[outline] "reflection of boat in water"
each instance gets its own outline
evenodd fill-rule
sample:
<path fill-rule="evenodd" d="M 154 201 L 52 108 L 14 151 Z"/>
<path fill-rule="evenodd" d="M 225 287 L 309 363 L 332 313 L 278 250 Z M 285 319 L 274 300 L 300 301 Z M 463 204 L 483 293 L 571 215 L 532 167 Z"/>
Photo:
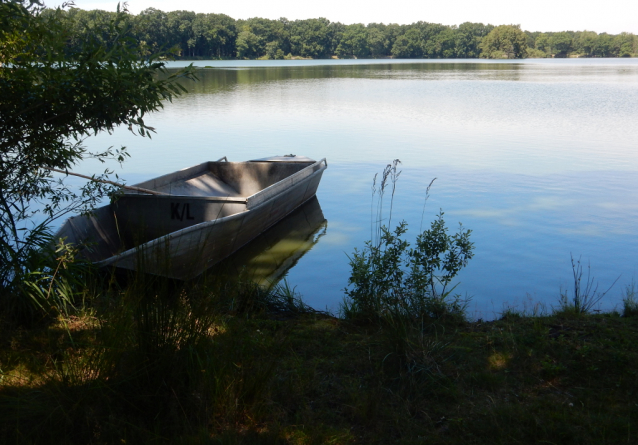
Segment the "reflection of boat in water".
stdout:
<path fill-rule="evenodd" d="M 320 207 L 318 199 L 314 197 L 248 244 L 223 261 L 217 264 L 207 271 L 205 275 L 212 275 L 234 277 L 241 276 L 263 285 L 269 285 L 277 282 L 311 249 L 326 232 L 327 222 Z"/>
<path fill-rule="evenodd" d="M 79 253 L 99 266 L 112 266 L 180 279 L 188 279 L 199 275 L 203 270 L 227 257 L 272 226 L 315 195 L 323 172 L 327 166 L 325 159 L 317 162 L 305 157 L 285 156 L 245 162 L 208 162 L 137 184 L 132 191 L 127 191 L 112 204 L 97 209 L 92 215 L 69 218 L 57 233 L 56 238 L 66 238 L 66 242 L 88 246 Z"/>

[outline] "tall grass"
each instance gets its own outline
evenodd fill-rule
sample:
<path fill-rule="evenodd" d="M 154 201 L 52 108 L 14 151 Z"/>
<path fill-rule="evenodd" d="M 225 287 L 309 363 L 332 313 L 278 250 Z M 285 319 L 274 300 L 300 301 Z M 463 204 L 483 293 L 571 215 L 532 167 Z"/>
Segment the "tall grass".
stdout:
<path fill-rule="evenodd" d="M 638 317 L 638 293 L 636 289 L 636 284 L 633 279 L 630 284 L 626 286 L 622 299 L 623 303 L 623 308 L 622 315 L 625 317 Z"/>
<path fill-rule="evenodd" d="M 82 305 L 67 306 L 67 312 L 59 313 L 61 327 L 70 319 L 75 319 L 90 307 L 93 321 L 80 330 L 65 328 L 49 336 L 44 369 L 22 372 L 38 377 L 27 385 L 17 374 L 3 373 L 3 385 L 0 391 L 0 443 L 128 443 L 171 442 L 173 438 L 195 437 L 202 431 L 216 431 L 220 434 L 241 424 L 251 428 L 267 413 L 264 394 L 272 378 L 280 343 L 285 343 L 285 335 L 264 338 L 261 334 L 240 324 L 241 318 L 284 313 L 303 313 L 312 311 L 286 283 L 268 290 L 247 281 L 214 286 L 210 283 L 181 283 L 137 273 L 122 286 L 109 275 L 91 283 Z M 57 284 L 40 285 L 43 292 Z"/>
<path fill-rule="evenodd" d="M 591 313 L 604 297 L 613 287 L 620 277 L 619 277 L 603 292 L 598 291 L 599 286 L 598 283 L 591 274 L 591 268 L 589 264 L 587 266 L 587 274 L 584 278 L 584 270 L 581 258 L 575 260 L 573 255 L 571 255 L 571 261 L 573 280 L 573 289 L 571 294 L 567 291 L 561 292 L 560 300 L 559 311 L 565 314 L 571 313 L 580 314 L 584 314 Z"/>
<path fill-rule="evenodd" d="M 89 263 L 76 258 L 77 248 L 62 241 L 55 243 L 52 236 L 46 230 L 38 234 L 37 241 L 30 242 L 19 255 L 20 265 L 12 264 L 2 264 L 0 269 L 12 269 L 11 280 L 6 280 L 0 287 L 0 310 L 6 317 L 23 324 L 38 323 L 61 314 L 69 314 L 77 303 L 81 303 L 86 287 L 86 282 L 91 280 L 92 268 Z"/>

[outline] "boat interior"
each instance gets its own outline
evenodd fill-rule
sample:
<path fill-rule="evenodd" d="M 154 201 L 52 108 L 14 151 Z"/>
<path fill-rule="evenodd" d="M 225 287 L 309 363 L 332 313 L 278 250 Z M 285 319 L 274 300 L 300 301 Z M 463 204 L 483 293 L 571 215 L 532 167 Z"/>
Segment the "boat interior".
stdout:
<path fill-rule="evenodd" d="M 269 161 L 229 162 L 207 162 L 185 169 L 140 183 L 134 186 L 176 196 L 227 197 L 248 197 L 282 180 L 303 169 L 315 161 L 309 159 L 304 162 L 275 162 Z M 126 190 L 126 194 L 139 194 L 140 192 Z"/>

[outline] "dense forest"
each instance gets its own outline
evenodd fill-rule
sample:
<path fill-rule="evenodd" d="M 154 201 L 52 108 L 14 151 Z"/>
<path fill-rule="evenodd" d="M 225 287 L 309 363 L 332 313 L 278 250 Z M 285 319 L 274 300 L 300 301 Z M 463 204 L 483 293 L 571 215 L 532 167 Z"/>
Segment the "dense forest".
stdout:
<path fill-rule="evenodd" d="M 129 15 L 134 34 L 150 53 L 171 50 L 180 59 L 241 59 L 332 58 L 480 58 L 599 57 L 635 57 L 638 53 L 638 36 L 631 33 L 611 34 L 588 31 L 536 32 L 524 31 L 514 25 L 495 26 L 467 22 L 457 26 L 449 26 L 421 21 L 407 25 L 374 23 L 345 25 L 322 18 L 290 21 L 284 18 L 274 20 L 259 18 L 236 20 L 224 14 L 208 14 L 185 11 L 164 12 L 150 7 L 137 15 Z M 114 13 L 98 10 L 88 11 L 71 7 L 66 13 L 74 38 L 80 40 L 100 34 L 101 28 L 107 36 L 107 27 Z"/>

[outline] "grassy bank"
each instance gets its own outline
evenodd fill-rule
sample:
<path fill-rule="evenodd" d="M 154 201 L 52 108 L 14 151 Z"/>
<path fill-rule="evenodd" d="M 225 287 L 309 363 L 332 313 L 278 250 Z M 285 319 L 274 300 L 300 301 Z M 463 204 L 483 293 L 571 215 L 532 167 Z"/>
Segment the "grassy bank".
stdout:
<path fill-rule="evenodd" d="M 110 287 L 71 315 L 57 316 L 29 328 L 4 321 L 1 326 L 0 369 L 0 443 L 411 443 L 545 443 L 612 444 L 638 442 L 638 350 L 638 320 L 629 309 L 626 314 L 583 314 L 567 310 L 547 316 L 524 316 L 511 312 L 493 322 L 468 322 L 456 313 L 425 321 L 401 317 L 386 317 L 376 321 L 346 320 L 309 310 L 288 287 L 268 292 L 249 284 L 176 286 L 157 283 L 138 283 L 123 289 Z"/>

